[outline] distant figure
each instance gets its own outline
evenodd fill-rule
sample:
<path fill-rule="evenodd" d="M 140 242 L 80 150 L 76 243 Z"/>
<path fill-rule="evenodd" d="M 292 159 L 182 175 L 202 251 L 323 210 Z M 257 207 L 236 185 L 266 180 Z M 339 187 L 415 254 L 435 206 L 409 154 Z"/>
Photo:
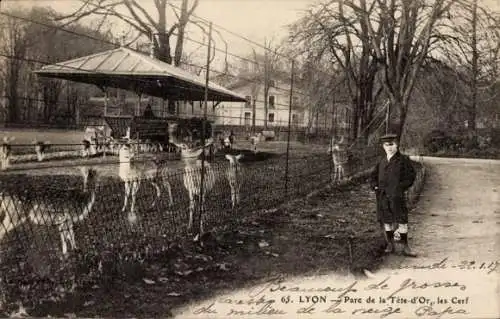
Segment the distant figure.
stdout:
<path fill-rule="evenodd" d="M 233 130 L 230 131 L 229 140 L 231 145 L 231 149 L 233 147 L 235 139 L 235 135 Z"/>
<path fill-rule="evenodd" d="M 254 154 L 258 153 L 257 152 L 257 145 L 259 142 L 261 138 L 262 133 L 260 132 L 254 135 L 250 136 L 250 139 L 252 147 Z"/>
<path fill-rule="evenodd" d="M 230 137 L 228 136 L 226 136 L 223 141 L 224 149 L 231 149 L 231 144 Z"/>
<path fill-rule="evenodd" d="M 143 115 L 146 118 L 155 118 L 155 116 L 152 110 L 152 108 L 150 104 L 149 103 L 146 107 L 144 112 Z"/>

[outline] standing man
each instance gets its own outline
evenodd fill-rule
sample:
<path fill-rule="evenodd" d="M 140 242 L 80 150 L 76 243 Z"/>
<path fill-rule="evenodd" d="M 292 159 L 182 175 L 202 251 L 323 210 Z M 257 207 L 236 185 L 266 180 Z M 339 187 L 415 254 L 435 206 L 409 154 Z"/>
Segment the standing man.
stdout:
<path fill-rule="evenodd" d="M 147 118 L 155 118 L 155 116 L 152 110 L 152 108 L 150 104 L 147 104 L 147 105 L 143 114 L 144 117 Z"/>
<path fill-rule="evenodd" d="M 400 235 L 403 246 L 403 255 L 411 257 L 416 257 L 416 255 L 410 248 L 408 244 L 408 209 L 406 203 L 405 192 L 412 186 L 416 176 L 416 173 L 408 156 L 401 154 L 399 150 L 398 139 L 398 135 L 394 134 L 387 134 L 381 138 L 382 145 L 386 154 L 377 164 L 374 168 L 371 175 L 371 187 L 376 192 L 377 204 L 377 215 L 379 223 L 384 227 L 387 242 L 386 253 L 392 253 L 395 251 L 394 242 L 394 234 L 396 229 Z"/>

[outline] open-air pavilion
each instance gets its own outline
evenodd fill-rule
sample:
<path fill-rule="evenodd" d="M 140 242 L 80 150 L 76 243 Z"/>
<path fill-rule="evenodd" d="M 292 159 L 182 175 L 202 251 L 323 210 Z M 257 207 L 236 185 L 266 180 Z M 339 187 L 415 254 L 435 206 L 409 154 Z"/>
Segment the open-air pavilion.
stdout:
<path fill-rule="evenodd" d="M 148 95 L 171 101 L 205 101 L 205 79 L 174 66 L 125 47 L 114 49 L 54 64 L 44 66 L 34 73 L 42 77 L 55 78 L 96 85 L 104 90 L 108 87 L 122 89 L 135 92 L 139 95 Z M 245 97 L 209 81 L 207 101 L 215 103 L 222 102 L 245 102 Z"/>
<path fill-rule="evenodd" d="M 117 88 L 137 93 L 138 97 L 136 116 L 139 115 L 140 98 L 143 94 L 171 101 L 204 101 L 211 102 L 214 108 L 221 102 L 242 102 L 246 101 L 245 97 L 240 95 L 212 82 L 208 82 L 208 91 L 206 97 L 206 79 L 154 58 L 122 46 L 118 48 L 74 59 L 45 66 L 34 72 L 39 76 L 96 85 L 106 93 L 106 88 Z M 114 125 L 109 123 L 119 120 L 107 117 L 107 98 L 104 98 L 104 116 L 107 122 L 117 134 L 122 134 L 125 128 L 121 125 Z M 130 121 L 130 117 L 123 120 Z"/>

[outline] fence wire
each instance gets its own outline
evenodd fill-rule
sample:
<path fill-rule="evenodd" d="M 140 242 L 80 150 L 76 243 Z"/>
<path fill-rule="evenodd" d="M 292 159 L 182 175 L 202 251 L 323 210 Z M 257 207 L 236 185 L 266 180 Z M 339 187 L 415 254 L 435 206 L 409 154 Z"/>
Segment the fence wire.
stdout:
<path fill-rule="evenodd" d="M 349 136 L 352 132 L 350 111 L 345 106 L 346 97 L 335 88 L 328 88 L 327 99 L 320 107 L 315 91 L 307 92 L 307 80 L 298 76 L 302 70 L 286 67 L 292 61 L 289 56 L 275 56 L 284 67 L 269 76 L 277 78 L 274 84 L 263 84 L 269 75 L 257 77 L 245 73 L 231 74 L 213 67 L 186 62 L 181 66 L 199 68 L 216 76 L 224 75 L 237 82 L 242 80 L 250 86 L 261 86 L 269 91 L 251 92 L 250 102 L 234 106 L 241 112 L 233 114 L 229 105 L 209 105 L 213 111 L 207 116 L 215 123 L 214 153 L 205 163 L 203 183 L 199 164 L 188 165 L 180 159 L 180 150 L 166 142 L 146 141 L 147 137 L 164 137 L 161 126 L 143 125 L 140 129 L 141 138 L 130 143 L 136 156 L 131 164 L 119 161 L 117 145 L 103 141 L 93 141 L 85 147 L 83 128 L 106 125 L 106 117 L 93 114 L 76 114 L 76 110 L 92 109 L 89 90 L 83 86 L 68 83 L 44 92 L 44 84 L 25 81 L 33 86 L 3 92 L 0 101 L 6 110 L 19 109 L 18 119 L 5 124 L 12 130 L 5 134 L 16 137 L 15 141 L 0 146 L 0 160 L 3 170 L 0 175 L 0 292 L 15 296 L 29 296 L 28 283 L 39 283 L 38 289 L 57 299 L 57 287 L 65 287 L 59 291 L 71 291 L 75 282 L 82 286 L 91 273 L 103 283 L 110 274 L 122 274 L 135 270 L 118 269 L 124 260 L 140 263 L 148 259 L 161 258 L 174 245 L 191 241 L 198 231 L 202 220 L 205 234 L 237 229 L 243 219 L 259 215 L 270 209 L 333 183 L 335 165 L 328 150 L 332 136 Z M 379 150 L 356 141 L 346 150 L 348 161 L 344 168 L 346 179 L 372 166 Z M 28 56 L 16 56 L 0 52 L 0 58 L 10 64 L 23 64 L 29 72 L 49 62 Z M 68 129 L 64 138 L 39 136 L 34 141 L 23 128 L 31 127 Z M 135 115 L 146 107 L 146 102 L 135 100 L 129 105 L 115 97 L 119 115 Z M 269 68 L 268 61 L 226 53 L 239 61 L 251 62 L 255 66 L 242 70 L 246 72 Z M 202 117 L 201 104 L 173 112 L 176 117 Z M 225 154 L 242 154 L 235 181 L 232 177 L 233 168 Z M 2 13 L 11 19 L 64 31 L 60 26 L 52 26 Z M 223 139 L 230 131 L 236 140 L 230 149 L 225 149 Z M 166 103 L 163 99 L 161 107 L 154 110 L 160 119 L 164 116 Z M 42 159 L 36 154 L 37 142 L 44 145 Z M 232 188 L 236 186 L 239 201 L 233 203 Z M 201 191 L 205 196 L 203 208 L 196 196 Z M 255 146 L 251 142 L 258 131 L 262 134 Z M 192 229 L 188 228 L 191 208 L 193 213 Z M 9 158 L 8 165 L 3 163 L 4 155 Z M 56 94 L 59 98 L 52 98 L 47 92 Z M 319 66 L 317 74 L 325 73 Z M 73 37 L 83 36 L 72 32 Z M 10 94 L 17 90 L 24 93 Z"/>
<path fill-rule="evenodd" d="M 20 270 L 30 258 L 30 250 L 48 250 L 50 256 L 61 256 L 62 248 L 65 244 L 70 254 L 75 247 L 78 252 L 101 254 L 117 247 L 135 247 L 142 237 L 162 243 L 192 238 L 188 230 L 189 210 L 189 192 L 185 184 L 185 178 L 199 179 L 200 167 L 186 170 L 180 160 L 171 160 L 160 163 L 145 158 L 135 163 L 164 168 L 155 170 L 159 173 L 149 178 L 137 176 L 138 188 L 135 199 L 136 224 L 131 224 L 128 219 L 132 198 L 128 198 L 128 205 L 123 209 L 125 198 L 125 185 L 119 176 L 120 164 L 116 162 L 107 164 L 85 163 L 92 160 L 81 160 L 80 165 L 12 170 L 7 170 L 0 175 L 0 194 L 2 222 L 0 229 L 0 252 L 3 265 L 13 260 Z M 287 158 L 285 153 L 260 151 L 256 153 L 244 148 L 234 150 L 234 154 L 244 154 L 237 178 L 239 185 L 239 202 L 232 206 L 231 191 L 228 175 L 230 169 L 229 162 L 221 153 L 212 162 L 206 162 L 206 170 L 213 173 L 214 180 L 205 180 L 206 199 L 202 215 L 205 231 L 210 232 L 218 229 L 235 227 L 242 218 L 250 216 L 263 209 L 275 207 L 279 204 L 325 186 L 331 183 L 331 158 L 326 145 L 314 148 L 292 142 L 296 147 L 293 156 L 288 157 L 288 171 L 285 170 Z M 373 163 L 370 152 L 363 152 L 351 157 L 351 165 L 346 168 L 349 176 L 366 168 L 368 163 Z M 276 148 L 277 142 L 263 142 L 261 148 Z M 137 254 L 147 253 L 138 247 L 130 250 Z M 153 182 L 161 188 L 159 198 Z M 168 185 L 171 189 L 173 202 L 168 197 Z M 87 185 L 85 190 L 83 174 L 87 174 Z M 288 181 L 288 197 L 285 193 L 285 181 Z M 199 217 L 196 209 L 194 217 Z M 199 224 L 195 219 L 193 225 Z"/>

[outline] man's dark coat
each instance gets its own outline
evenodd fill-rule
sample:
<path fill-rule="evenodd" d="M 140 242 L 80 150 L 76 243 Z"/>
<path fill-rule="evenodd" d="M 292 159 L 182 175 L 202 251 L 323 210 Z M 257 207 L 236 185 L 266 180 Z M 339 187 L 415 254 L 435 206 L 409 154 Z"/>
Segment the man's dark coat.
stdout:
<path fill-rule="evenodd" d="M 377 214 L 379 222 L 388 223 L 395 223 L 408 224 L 408 210 L 406 204 L 405 191 L 412 186 L 416 176 L 416 172 L 408 156 L 402 154 L 398 151 L 388 162 L 386 155 L 381 159 L 374 168 L 371 175 L 371 185 L 372 189 L 379 188 L 376 190 L 377 200 Z"/>

